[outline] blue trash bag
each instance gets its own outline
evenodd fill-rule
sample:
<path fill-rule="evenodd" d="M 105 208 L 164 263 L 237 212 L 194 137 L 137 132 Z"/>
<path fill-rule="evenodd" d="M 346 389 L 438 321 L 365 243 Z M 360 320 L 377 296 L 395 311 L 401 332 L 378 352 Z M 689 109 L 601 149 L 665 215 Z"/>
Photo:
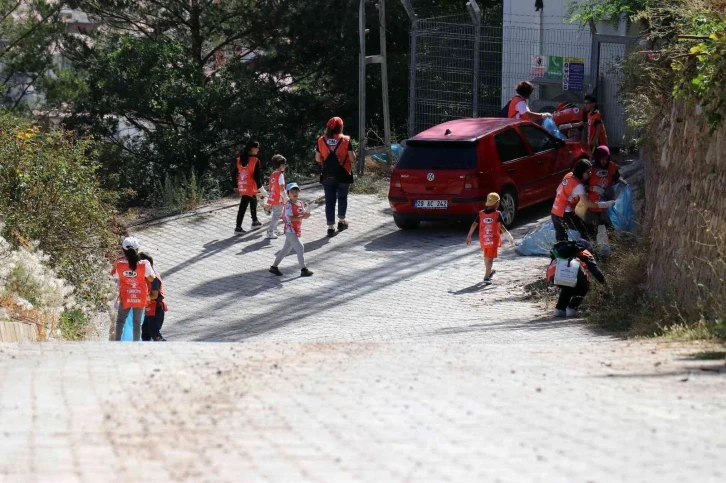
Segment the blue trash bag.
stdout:
<path fill-rule="evenodd" d="M 394 164 L 401 156 L 402 152 L 404 148 L 401 144 L 391 144 L 391 149 L 394 159 Z M 387 162 L 387 153 L 383 153 L 381 154 L 376 154 L 371 156 L 372 159 L 378 162 L 383 162 L 383 163 Z"/>
<path fill-rule="evenodd" d="M 554 227 L 551 220 L 526 235 L 521 243 L 515 248 L 515 252 L 523 256 L 549 256 L 551 249 L 556 242 L 556 237 Z M 568 235 L 571 240 L 576 240 L 580 239 L 579 233 L 574 230 L 569 230 Z"/>
<path fill-rule="evenodd" d="M 125 323 L 121 339 L 121 341 L 133 341 L 133 310 L 130 310 L 127 318 Z M 142 326 L 145 318 L 145 313 L 142 316 Z"/>
<path fill-rule="evenodd" d="M 567 139 L 565 135 L 561 133 L 553 119 L 548 117 L 543 120 L 542 127 L 555 136 L 559 139 L 563 140 Z"/>
<path fill-rule="evenodd" d="M 616 231 L 634 233 L 635 231 L 635 214 L 632 203 L 632 190 L 630 185 L 626 185 L 622 188 L 618 184 L 615 189 L 620 189 L 615 205 L 607 211 L 608 215 Z"/>

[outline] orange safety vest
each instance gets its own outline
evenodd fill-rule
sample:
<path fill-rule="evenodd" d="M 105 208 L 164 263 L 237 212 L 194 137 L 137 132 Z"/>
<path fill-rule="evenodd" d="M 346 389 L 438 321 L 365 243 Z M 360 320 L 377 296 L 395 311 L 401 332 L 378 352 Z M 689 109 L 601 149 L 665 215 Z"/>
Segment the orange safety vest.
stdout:
<path fill-rule="evenodd" d="M 299 238 L 301 235 L 302 220 L 292 220 L 287 212 L 289 208 L 292 213 L 292 216 L 302 216 L 305 211 L 305 207 L 302 201 L 298 200 L 297 202 L 290 202 L 286 205 L 282 215 L 285 229 L 285 233 L 294 232 Z"/>
<path fill-rule="evenodd" d="M 350 149 L 350 137 L 342 135 L 336 135 L 334 139 L 338 141 L 334 146 L 332 151 L 326 140 L 329 139 L 322 135 L 318 140 L 317 146 L 322 158 L 322 164 L 324 164 L 331 152 L 334 150 L 340 164 L 348 174 L 352 174 L 352 170 L 351 161 L 348 152 Z"/>
<path fill-rule="evenodd" d="M 273 172 L 268 181 L 269 195 L 267 204 L 272 205 L 280 205 L 283 201 L 280 185 L 280 178 L 283 173 L 277 170 Z"/>
<path fill-rule="evenodd" d="M 123 309 L 134 308 L 145 308 L 147 305 L 149 290 L 147 283 L 144 265 L 140 260 L 136 270 L 131 270 L 128 260 L 123 259 L 116 263 L 112 272 L 118 275 L 120 283 L 120 295 L 121 306 Z"/>
<path fill-rule="evenodd" d="M 552 208 L 551 213 L 559 217 L 564 217 L 565 211 L 568 205 L 573 209 L 576 207 L 579 200 L 579 196 L 574 198 L 573 200 L 570 200 L 572 193 L 577 186 L 581 185 L 581 182 L 576 178 L 572 172 L 565 175 L 561 183 L 558 187 L 555 200 Z"/>
<path fill-rule="evenodd" d="M 501 246 L 501 233 L 499 219 L 499 212 L 495 211 L 488 213 L 483 210 L 479 212 L 479 236 L 481 249 L 496 248 Z"/>
<path fill-rule="evenodd" d="M 596 131 L 596 127 L 598 123 L 603 126 L 598 140 L 598 145 L 608 145 L 608 140 L 606 130 L 604 125 L 602 122 L 602 118 L 601 114 L 599 110 L 595 110 L 592 112 L 588 112 L 587 115 L 588 137 L 588 145 L 592 145 L 594 140 Z"/>
<path fill-rule="evenodd" d="M 255 169 L 259 161 L 257 157 L 250 156 L 246 167 L 242 165 L 240 156 L 236 160 L 239 175 L 238 176 L 238 181 L 237 190 L 240 196 L 256 196 L 257 188 L 254 176 Z"/>
<path fill-rule="evenodd" d="M 613 162 L 609 162 L 607 168 L 600 167 L 597 171 L 593 168 L 589 181 L 590 192 L 588 193 L 588 197 L 591 201 L 596 202 L 600 201 L 600 195 L 592 189 L 595 187 L 599 187 L 605 190 L 613 186 L 613 182 L 618 168 Z M 590 210 L 594 212 L 603 212 L 604 210 L 600 208 L 591 208 Z"/>
<path fill-rule="evenodd" d="M 526 102 L 524 98 L 521 96 L 517 94 L 510 100 L 508 112 L 508 118 L 517 118 L 518 112 L 516 108 L 516 106 L 519 102 L 524 101 Z"/>
<path fill-rule="evenodd" d="M 156 315 L 156 312 L 159 308 L 164 311 L 168 311 L 168 307 L 165 301 L 165 295 L 163 289 L 163 281 L 160 275 L 157 272 L 156 277 L 160 281 L 159 297 L 155 300 L 151 300 L 147 306 L 145 312 L 145 317 L 152 317 Z M 147 285 L 149 293 L 153 292 L 152 291 L 151 286 L 153 281 L 151 282 L 147 281 Z"/>

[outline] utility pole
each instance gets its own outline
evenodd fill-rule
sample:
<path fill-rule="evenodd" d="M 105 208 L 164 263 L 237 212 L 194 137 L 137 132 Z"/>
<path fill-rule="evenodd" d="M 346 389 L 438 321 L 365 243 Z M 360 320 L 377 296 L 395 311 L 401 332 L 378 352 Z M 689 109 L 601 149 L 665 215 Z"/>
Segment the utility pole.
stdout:
<path fill-rule="evenodd" d="M 365 0 L 359 0 L 359 40 L 360 44 L 359 57 L 359 142 L 357 172 L 359 176 L 363 174 L 366 155 L 386 153 L 387 157 L 387 165 L 392 163 L 390 120 L 386 50 L 385 7 L 385 0 L 378 0 L 377 4 L 378 12 L 380 47 L 380 55 L 366 56 L 366 49 L 365 8 Z M 366 134 L 366 67 L 370 64 L 381 64 L 383 114 L 384 120 L 384 140 L 385 146 L 367 149 Z"/>
<path fill-rule="evenodd" d="M 469 0 L 466 5 L 468 11 L 471 17 L 474 28 L 474 42 L 473 77 L 472 81 L 473 85 L 472 108 L 472 117 L 478 117 L 479 91 L 480 87 L 479 83 L 480 63 L 481 22 L 482 17 L 480 8 L 475 0 Z"/>

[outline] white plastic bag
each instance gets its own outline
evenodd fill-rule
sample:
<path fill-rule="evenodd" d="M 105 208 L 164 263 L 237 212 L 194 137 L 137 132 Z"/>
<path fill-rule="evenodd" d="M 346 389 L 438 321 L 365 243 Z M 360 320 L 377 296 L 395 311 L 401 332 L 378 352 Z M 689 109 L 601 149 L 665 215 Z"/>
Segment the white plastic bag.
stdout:
<path fill-rule="evenodd" d="M 580 264 L 578 260 L 574 259 L 557 259 L 556 269 L 554 279 L 554 285 L 562 287 L 575 287 L 577 284 L 577 279 L 580 268 Z"/>

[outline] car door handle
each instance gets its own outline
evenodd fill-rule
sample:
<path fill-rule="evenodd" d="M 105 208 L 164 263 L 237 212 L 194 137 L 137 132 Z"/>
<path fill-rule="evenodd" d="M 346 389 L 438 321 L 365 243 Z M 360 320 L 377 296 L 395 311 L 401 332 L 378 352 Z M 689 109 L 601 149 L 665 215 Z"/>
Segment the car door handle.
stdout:
<path fill-rule="evenodd" d="M 541 160 L 536 164 L 541 165 L 545 164 L 543 163 L 545 162 Z"/>
<path fill-rule="evenodd" d="M 509 171 L 509 173 L 513 173 L 515 172 L 515 168 L 511 168 L 507 171 Z"/>

